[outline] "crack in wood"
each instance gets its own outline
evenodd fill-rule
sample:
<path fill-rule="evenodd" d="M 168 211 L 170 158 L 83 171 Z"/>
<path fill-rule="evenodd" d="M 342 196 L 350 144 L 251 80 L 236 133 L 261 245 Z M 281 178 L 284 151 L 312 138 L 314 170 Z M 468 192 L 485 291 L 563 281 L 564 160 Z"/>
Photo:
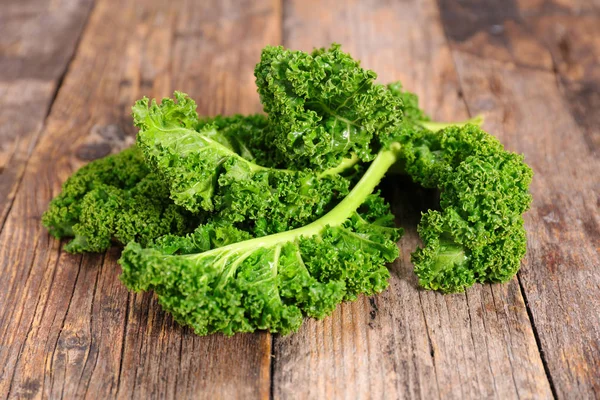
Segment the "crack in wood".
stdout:
<path fill-rule="evenodd" d="M 429 325 L 427 321 L 427 317 L 425 313 L 425 309 L 423 306 L 422 296 L 421 293 L 418 293 L 419 304 L 421 309 L 421 315 L 424 323 L 426 336 L 427 336 L 427 341 L 429 348 L 429 353 L 431 357 L 431 361 L 433 366 L 435 380 L 436 386 L 436 391 L 440 400 L 442 397 L 440 392 L 440 388 L 436 364 L 435 353 L 431 337 Z"/>
<path fill-rule="evenodd" d="M 98 357 L 97 352 L 97 346 L 94 346 L 94 305 L 96 300 L 96 296 L 98 285 L 100 278 L 104 261 L 104 255 L 97 272 L 93 290 L 92 293 L 90 305 L 89 326 L 89 336 L 90 340 L 88 349 L 78 381 L 78 385 L 83 380 L 86 373 L 87 366 L 90 359 L 90 354 L 94 352 L 97 354 L 92 354 L 93 357 L 95 357 L 94 365 L 90 374 L 86 387 L 85 393 L 86 395 L 93 372 Z"/>
<path fill-rule="evenodd" d="M 548 362 L 545 356 L 533 315 L 528 301 L 526 292 L 523 287 L 519 274 L 517 274 L 518 285 L 521 295 L 523 298 L 527 313 L 528 318 L 533 329 L 533 333 L 543 366 L 545 373 L 549 383 L 553 398 L 558 399 L 559 398 L 548 364 Z"/>
<path fill-rule="evenodd" d="M 131 292 L 127 292 L 127 299 L 125 315 L 123 331 L 123 336 L 121 350 L 121 354 L 119 366 L 118 377 L 117 384 L 116 395 L 118 398 L 121 387 L 120 386 L 123 369 L 125 355 L 125 351 L 127 342 L 127 336 L 129 316 L 131 296 Z M 179 363 L 181 366 L 181 348 L 180 346 Z"/>
<path fill-rule="evenodd" d="M 75 279 L 68 304 L 59 329 L 57 336 L 57 338 L 52 351 L 49 355 L 50 359 L 50 370 L 54 372 L 54 362 L 57 346 L 60 341 L 61 337 L 67 317 L 68 317 L 71 306 L 76 289 L 83 261 L 83 256 L 82 256 L 79 263 Z M 63 381 L 61 392 L 61 398 L 63 397 L 66 381 Z M 50 389 L 51 393 L 55 381 L 56 380 L 52 379 Z M 65 371 L 66 369 L 66 363 L 65 365 Z"/>

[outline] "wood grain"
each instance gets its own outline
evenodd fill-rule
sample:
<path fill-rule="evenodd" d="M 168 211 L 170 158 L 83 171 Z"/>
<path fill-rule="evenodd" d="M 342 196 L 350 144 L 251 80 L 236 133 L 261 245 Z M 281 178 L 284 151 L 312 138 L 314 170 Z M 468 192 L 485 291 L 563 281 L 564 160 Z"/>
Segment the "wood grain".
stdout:
<path fill-rule="evenodd" d="M 518 398 L 551 398 L 552 395 L 517 279 L 505 285 L 474 286 L 464 294 L 444 295 L 418 290 L 408 255 L 419 242 L 415 229 L 419 212 L 435 205 L 435 194 L 423 191 L 409 182 L 393 182 L 399 189 L 390 193 L 399 224 L 407 229 L 401 242 L 402 258 L 392 266 L 392 277 L 389 290 L 378 296 L 343 305 L 329 318 L 323 321 L 308 321 L 298 335 L 274 339 L 274 398 Z M 463 119 L 469 112 L 440 19 L 437 4 L 432 1 L 408 1 L 397 3 L 376 0 L 364 2 L 323 2 L 287 1 L 284 10 L 284 45 L 305 50 L 338 41 L 365 66 L 378 72 L 380 81 L 402 80 L 406 87 L 420 94 L 423 107 L 438 119 Z M 407 197 L 403 192 L 417 193 Z"/>
<path fill-rule="evenodd" d="M 2 2 L 0 14 L 0 220 L 0 230 L 11 206 L 32 149 L 35 144 L 54 97 L 58 85 L 73 55 L 77 41 L 84 26 L 92 4 L 92 0 L 32 0 L 28 1 L 8 0 Z"/>
<path fill-rule="evenodd" d="M 64 80 L 40 138 L 24 173 L 23 180 L 0 236 L 0 397 L 23 398 L 265 398 L 269 397 L 271 338 L 266 332 L 250 335 L 198 337 L 173 322 L 160 308 L 151 294 L 130 295 L 119 281 L 118 250 L 114 249 L 103 255 L 74 256 L 62 252 L 60 243 L 48 237 L 39 220 L 51 197 L 59 191 L 61 183 L 83 163 L 130 144 L 133 131 L 129 110 L 134 100 L 144 95 L 153 97 L 168 96 L 176 88 L 198 99 L 200 113 L 256 112 L 260 107 L 252 80 L 253 67 L 264 45 L 280 42 L 281 11 L 277 1 L 229 2 L 184 2 L 99 0 L 95 6 L 71 66 Z"/>
<path fill-rule="evenodd" d="M 91 0 L 11 0 L 2 4 L 0 15 L 0 225 L 0 307 L 0 398 L 461 398 L 600 398 L 600 188 L 599 184 L 600 104 L 600 16 L 598 3 L 582 0 L 416 0 L 318 1 L 294 0 L 226 1 L 98 0 L 92 10 Z M 118 280 L 118 248 L 104 254 L 70 255 L 40 226 L 39 217 L 64 180 L 84 163 L 130 145 L 134 134 L 129 111 L 136 98 L 169 96 L 175 88 L 191 94 L 202 114 L 252 113 L 260 110 L 252 73 L 263 45 L 282 43 L 294 49 L 308 50 L 335 42 L 378 73 L 381 82 L 399 80 L 421 96 L 421 105 L 437 119 L 460 119 L 483 112 L 487 128 L 511 150 L 523 152 L 534 171 L 532 210 L 526 214 L 528 253 L 518 277 L 504 285 L 478 285 L 463 294 L 445 295 L 418 290 L 409 255 L 419 242 L 415 229 L 420 211 L 436 206 L 436 195 L 405 180 L 384 182 L 382 187 L 407 235 L 400 242 L 403 257 L 391 266 L 390 289 L 381 295 L 342 305 L 324 321 L 307 320 L 298 334 L 282 337 L 265 334 L 199 337 L 178 325 L 161 310 L 152 294 L 129 294 Z"/>
<path fill-rule="evenodd" d="M 529 242 L 527 256 L 519 276 L 538 337 L 543 357 L 556 394 L 559 398 L 598 398 L 600 394 L 600 276 L 597 269 L 600 264 L 600 197 L 598 148 L 600 131 L 597 109 L 600 104 L 600 67 L 597 61 L 600 54 L 600 27 L 598 15 L 572 2 L 562 2 L 552 7 L 541 7 L 533 1 L 509 2 L 504 19 L 493 21 L 496 27 L 493 34 L 484 25 L 470 26 L 470 34 L 458 35 L 453 30 L 453 19 L 459 14 L 477 16 L 479 21 L 493 18 L 489 2 L 468 4 L 451 1 L 442 1 L 446 31 L 452 44 L 454 57 L 469 108 L 475 112 L 485 112 L 488 116 L 489 127 L 510 149 L 524 153 L 535 174 L 532 186 L 533 208 L 525 217 Z"/>

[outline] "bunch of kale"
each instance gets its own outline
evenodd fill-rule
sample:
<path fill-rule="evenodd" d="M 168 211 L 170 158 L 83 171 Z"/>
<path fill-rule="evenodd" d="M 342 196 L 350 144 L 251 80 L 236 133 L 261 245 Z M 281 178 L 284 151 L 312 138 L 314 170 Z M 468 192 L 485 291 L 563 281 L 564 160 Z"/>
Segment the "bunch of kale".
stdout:
<path fill-rule="evenodd" d="M 158 104 L 145 98 L 133 105 L 133 118 L 139 130 L 135 147 L 88 164 L 70 177 L 43 217 L 43 222 L 55 237 L 74 237 L 65 247 L 69 252 L 104 251 L 115 241 L 126 245 L 121 258 L 123 283 L 132 290 L 154 290 L 162 306 L 180 323 L 192 326 L 197 334 L 250 332 L 260 328 L 285 334 L 300 327 L 304 315 L 322 319 L 342 301 L 381 292 L 388 286 L 389 273 L 385 265 L 398 258 L 397 242 L 401 234 L 387 204 L 376 189 L 384 174 L 399 170 L 425 187 L 440 189 L 440 210 L 428 210 L 422 217 L 418 230 L 424 245 L 411 255 L 421 286 L 448 292 L 462 291 L 476 282 L 505 282 L 517 272 L 526 247 L 522 215 L 532 201 L 528 189 L 532 173 L 521 156 L 505 151 L 499 141 L 479 128 L 480 119 L 461 124 L 433 123 L 418 106 L 416 95 L 402 90 L 400 83 L 385 85 L 375 83 L 376 74 L 362 67 L 335 44 L 329 49 L 318 49 L 310 54 L 277 47 L 266 47 L 254 72 L 265 115 L 199 118 L 193 101 L 180 92 Z"/>

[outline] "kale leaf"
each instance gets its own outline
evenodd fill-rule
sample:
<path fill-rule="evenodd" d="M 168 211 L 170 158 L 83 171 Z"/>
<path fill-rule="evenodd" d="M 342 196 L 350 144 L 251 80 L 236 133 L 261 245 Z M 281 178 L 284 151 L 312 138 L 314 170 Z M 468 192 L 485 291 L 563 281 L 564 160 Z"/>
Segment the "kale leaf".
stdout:
<path fill-rule="evenodd" d="M 386 265 L 398 257 L 397 241 L 402 231 L 394 226 L 388 205 L 376 194 L 371 194 L 381 178 L 396 159 L 397 149 L 381 152 L 349 195 L 327 214 L 313 222 L 300 228 L 263 237 L 250 239 L 247 233 L 234 228 L 204 225 L 186 237 L 166 236 L 147 249 L 134 242 L 128 243 L 120 261 L 123 269 L 122 280 L 130 290 L 153 290 L 157 295 L 160 303 L 180 323 L 191 326 L 197 334 L 203 335 L 216 332 L 232 335 L 237 332 L 251 332 L 257 329 L 267 329 L 284 334 L 297 330 L 302 322 L 302 314 L 321 319 L 327 315 L 343 300 L 354 300 L 357 295 L 379 293 L 387 287 L 389 275 Z"/>
<path fill-rule="evenodd" d="M 166 234 L 184 234 L 193 230 L 202 220 L 202 216 L 192 214 L 181 207 L 176 206 L 169 198 L 169 189 L 159 175 L 148 169 L 139 150 L 134 146 L 117 154 L 93 161 L 77 171 L 63 184 L 62 191 L 50 204 L 47 211 L 42 215 L 42 222 L 56 238 L 74 237 L 64 248 L 69 252 L 75 253 L 86 252 L 100 252 L 109 248 L 114 239 L 122 245 L 134 240 L 145 245 L 154 239 Z"/>

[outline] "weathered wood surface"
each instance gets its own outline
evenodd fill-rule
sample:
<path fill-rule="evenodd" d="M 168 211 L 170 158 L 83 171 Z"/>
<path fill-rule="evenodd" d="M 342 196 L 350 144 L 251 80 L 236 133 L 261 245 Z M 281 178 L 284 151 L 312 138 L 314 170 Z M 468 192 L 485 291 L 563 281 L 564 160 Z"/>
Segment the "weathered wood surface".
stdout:
<path fill-rule="evenodd" d="M 54 98 L 57 88 L 71 58 L 77 41 L 84 26 L 92 4 L 92 0 L 30 0 L 2 2 L 0 6 L 0 227 L 10 209 L 28 158 L 37 139 Z"/>
<path fill-rule="evenodd" d="M 600 397 L 600 181 L 600 160 L 598 156 L 600 137 L 600 15 L 591 2 L 563 2 L 541 6 L 538 2 L 527 0 L 503 2 L 502 6 L 495 2 L 472 4 L 466 16 L 463 2 L 446 0 L 441 3 L 442 16 L 468 107 L 474 113 L 483 112 L 488 115 L 488 128 L 510 148 L 524 153 L 535 174 L 531 190 L 534 198 L 532 209 L 526 216 L 529 243 L 528 250 L 519 278 L 540 344 L 541 352 L 557 396 L 561 398 L 589 398 Z M 474 23 L 457 26 L 451 23 L 458 18 L 473 18 L 486 24 Z M 493 3 L 502 8 L 502 14 L 495 13 Z"/>
<path fill-rule="evenodd" d="M 5 222 L 0 231 L 0 398 L 412 398 L 600 398 L 600 196 L 599 192 L 600 94 L 600 16 L 598 4 L 582 0 L 541 1 L 373 0 L 322 1 L 290 0 L 174 2 L 97 0 L 81 38 L 79 33 L 90 8 L 90 2 L 23 2 L 11 0 L 0 11 L 0 44 L 0 138 L 10 138 L 0 144 L 0 215 Z M 401 242 L 403 257 L 393 265 L 390 289 L 382 295 L 343 305 L 325 321 L 308 320 L 297 335 L 282 337 L 259 333 L 252 335 L 197 337 L 164 314 L 151 295 L 129 295 L 119 282 L 118 248 L 101 255 L 67 255 L 39 224 L 39 217 L 68 175 L 85 162 L 128 145 L 134 132 L 128 112 L 132 102 L 143 95 L 162 98 L 178 88 L 197 99 L 202 114 L 260 111 L 252 71 L 264 44 L 281 44 L 304 51 L 336 41 L 378 73 L 382 82 L 399 80 L 420 95 L 424 108 L 437 119 L 459 119 L 479 113 L 486 114 L 486 127 L 511 150 L 524 153 L 535 172 L 533 209 L 526 215 L 529 243 L 527 256 L 518 277 L 507 284 L 475 286 L 463 294 L 447 296 L 418 290 L 408 254 L 419 243 L 415 229 L 418 212 L 434 205 L 434 196 L 403 181 L 416 194 L 408 196 L 401 190 L 387 189 L 399 222 L 408 231 Z M 58 20 L 39 42 L 31 38 L 42 34 L 33 22 L 37 17 Z M 63 81 L 61 77 L 79 40 L 73 60 Z"/>

